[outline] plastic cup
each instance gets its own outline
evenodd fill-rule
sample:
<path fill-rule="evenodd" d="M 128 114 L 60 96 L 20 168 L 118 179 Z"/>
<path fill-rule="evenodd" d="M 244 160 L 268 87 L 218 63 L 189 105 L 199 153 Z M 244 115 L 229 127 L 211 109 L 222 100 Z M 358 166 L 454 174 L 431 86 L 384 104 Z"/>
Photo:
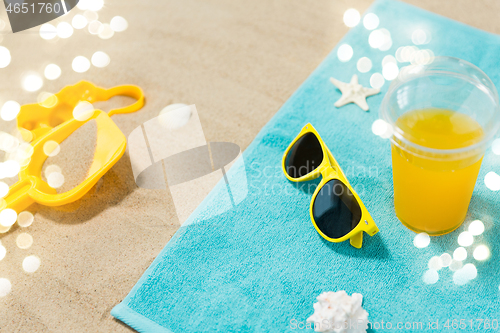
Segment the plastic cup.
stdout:
<path fill-rule="evenodd" d="M 381 117 L 392 127 L 393 133 L 391 139 L 395 211 L 398 218 L 405 226 L 416 232 L 425 232 L 431 235 L 441 235 L 452 231 L 460 226 L 465 219 L 484 154 L 500 127 L 500 113 L 498 93 L 494 85 L 484 72 L 472 64 L 460 59 L 448 57 L 434 57 L 428 64 L 403 67 L 397 79 L 392 82 L 381 106 Z"/>

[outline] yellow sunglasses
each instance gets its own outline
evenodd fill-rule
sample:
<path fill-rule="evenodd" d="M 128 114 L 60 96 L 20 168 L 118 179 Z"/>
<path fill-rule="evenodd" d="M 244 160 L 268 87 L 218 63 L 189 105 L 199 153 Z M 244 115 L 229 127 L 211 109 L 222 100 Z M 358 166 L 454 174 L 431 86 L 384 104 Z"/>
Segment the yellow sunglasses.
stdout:
<path fill-rule="evenodd" d="M 351 245 L 361 249 L 363 237 L 363 231 L 373 237 L 379 230 L 369 213 L 357 194 L 349 183 L 344 173 L 328 148 L 312 125 L 308 123 L 285 151 L 282 162 L 283 172 L 290 181 L 297 182 L 309 181 L 322 175 L 322 179 L 313 195 L 310 207 L 310 216 L 313 224 L 318 233 L 325 239 L 331 242 L 342 242 L 349 239 Z"/>

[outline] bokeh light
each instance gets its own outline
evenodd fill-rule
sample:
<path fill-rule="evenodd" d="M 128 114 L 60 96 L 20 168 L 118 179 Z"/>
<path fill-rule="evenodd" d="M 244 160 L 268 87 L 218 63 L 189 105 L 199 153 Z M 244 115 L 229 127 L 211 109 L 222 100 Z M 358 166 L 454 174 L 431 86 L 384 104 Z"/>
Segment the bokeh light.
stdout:
<path fill-rule="evenodd" d="M 412 62 L 415 56 L 416 52 L 418 52 L 419 49 L 417 47 L 413 46 L 408 46 L 403 49 L 402 54 L 403 59 L 405 59 L 405 62 Z"/>
<path fill-rule="evenodd" d="M 372 125 L 372 131 L 374 135 L 380 136 L 384 134 L 387 130 L 388 125 L 387 122 L 381 119 L 376 119 Z M 415 244 L 418 234 L 416 237 L 415 235 L 414 244 Z M 419 238 L 419 243 L 420 245 L 421 241 Z"/>
<path fill-rule="evenodd" d="M 20 213 L 19 213 L 18 217 L 17 222 L 19 226 L 24 228 L 28 227 L 33 224 L 34 218 L 34 217 L 32 213 L 28 211 L 24 211 Z"/>
<path fill-rule="evenodd" d="M 21 108 L 20 104 L 14 101 L 8 101 L 6 102 L 5 102 L 0 110 L 0 117 L 5 121 L 10 121 L 15 119 L 19 113 Z"/>
<path fill-rule="evenodd" d="M 51 24 L 45 23 L 47 24 L 43 24 L 40 28 L 39 33 L 41 37 L 42 38 L 46 40 L 50 40 L 56 37 L 57 35 L 57 31 L 56 27 Z"/>
<path fill-rule="evenodd" d="M 16 239 L 16 245 L 21 249 L 27 249 L 31 247 L 33 243 L 33 238 L 30 234 L 26 233 L 22 233 L 18 235 Z"/>
<path fill-rule="evenodd" d="M 88 6 L 87 8 L 92 11 L 98 11 L 102 9 L 104 5 L 104 1 L 102 0 L 85 0 L 88 2 Z"/>
<path fill-rule="evenodd" d="M 386 29 L 381 27 L 380 32 L 381 30 L 384 37 L 383 38 L 383 43 L 379 46 L 379 50 L 381 51 L 385 51 L 389 50 L 392 46 L 392 40 L 390 32 Z"/>
<path fill-rule="evenodd" d="M 500 155 L 500 137 L 499 139 L 495 139 L 492 144 L 492 150 L 494 154 L 499 155 Z"/>
<path fill-rule="evenodd" d="M 378 48 L 384 43 L 384 39 L 385 37 L 382 31 L 380 30 L 375 30 L 371 32 L 369 36 L 369 45 L 373 48 Z"/>
<path fill-rule="evenodd" d="M 77 5 L 77 7 L 81 10 L 86 10 L 97 11 L 103 8 L 104 2 L 103 0 L 80 0 Z"/>
<path fill-rule="evenodd" d="M 52 165 L 50 165 L 45 168 L 44 173 L 44 174 L 47 179 L 49 175 L 54 172 L 62 173 L 62 171 L 60 167 L 54 164 Z"/>
<path fill-rule="evenodd" d="M 427 247 L 430 243 L 430 237 L 427 233 L 423 232 L 424 233 L 420 233 L 415 236 L 413 242 L 414 246 L 418 248 L 423 248 Z M 384 133 L 385 131 L 387 129 L 384 129 Z"/>
<path fill-rule="evenodd" d="M 428 264 L 428 268 L 431 270 L 439 271 L 443 266 L 440 257 L 436 256 L 434 256 L 429 260 Z"/>
<path fill-rule="evenodd" d="M 382 66 L 384 66 L 390 63 L 393 63 L 397 65 L 397 61 L 395 57 L 391 55 L 387 55 L 383 58 L 382 62 Z"/>
<path fill-rule="evenodd" d="M 459 247 L 454 251 L 453 256 L 453 260 L 460 261 L 462 261 L 466 259 L 467 257 L 467 250 L 463 247 Z"/>
<path fill-rule="evenodd" d="M 383 68 L 382 73 L 385 79 L 386 80 L 390 81 L 395 79 L 398 75 L 399 73 L 399 69 L 398 65 L 392 62 L 390 62 L 383 66 Z"/>
<path fill-rule="evenodd" d="M 436 284 L 439 279 L 439 275 L 437 271 L 435 270 L 430 269 L 424 273 L 423 278 L 423 282 L 426 284 Z"/>
<path fill-rule="evenodd" d="M 369 58 L 365 57 L 363 57 L 359 59 L 357 63 L 357 68 L 361 73 L 365 73 L 371 70 L 372 66 L 372 62 Z"/>
<path fill-rule="evenodd" d="M 85 10 L 88 9 L 89 4 L 89 0 L 79 0 L 78 5 L 77 3 L 77 8 L 81 10 Z"/>
<path fill-rule="evenodd" d="M 474 259 L 478 260 L 479 261 L 483 261 L 489 258 L 490 254 L 490 252 L 489 248 L 485 245 L 478 245 L 474 250 L 473 255 Z"/>
<path fill-rule="evenodd" d="M 458 235 L 458 244 L 463 247 L 465 247 L 469 246 L 473 244 L 473 236 L 470 232 L 466 231 L 463 232 Z"/>
<path fill-rule="evenodd" d="M 464 285 L 469 282 L 469 280 L 463 269 L 463 268 L 456 270 L 453 275 L 453 281 L 456 285 L 460 286 Z"/>
<path fill-rule="evenodd" d="M 72 24 L 73 28 L 78 29 L 82 29 L 86 27 L 88 22 L 86 17 L 80 14 L 76 14 L 73 18 L 72 20 Z"/>
<path fill-rule="evenodd" d="M 32 151 L 31 152 L 26 149 L 27 150 L 18 149 L 18 150 L 12 153 L 8 154 L 9 161 L 10 160 L 16 161 L 21 167 L 24 167 L 28 165 L 30 161 L 31 157 Z M 21 147 L 26 144 L 26 143 L 20 146 Z"/>
<path fill-rule="evenodd" d="M 453 278 L 454 283 L 458 285 L 463 285 L 476 278 L 477 276 L 477 270 L 474 264 L 468 263 L 454 273 Z"/>
<path fill-rule="evenodd" d="M 95 11 L 86 10 L 83 15 L 84 15 L 84 17 L 87 21 L 89 23 L 93 21 L 98 20 L 99 16 L 98 13 L 94 12 Z"/>
<path fill-rule="evenodd" d="M 464 272 L 466 277 L 470 280 L 475 279 L 477 276 L 477 269 L 474 264 L 470 263 L 469 263 L 465 265 L 464 266 L 461 270 Z"/>
<path fill-rule="evenodd" d="M 99 21 L 95 20 L 93 21 L 91 21 L 88 25 L 88 32 L 94 35 L 98 35 L 103 28 L 103 24 Z"/>
<path fill-rule="evenodd" d="M 396 54 L 396 59 L 400 62 L 412 62 L 415 56 L 415 54 L 419 49 L 415 46 L 405 46 L 397 49 Z"/>
<path fill-rule="evenodd" d="M 4 297 L 8 295 L 11 292 L 12 288 L 11 282 L 8 279 L 4 278 L 0 278 L 0 297 Z"/>
<path fill-rule="evenodd" d="M 17 150 L 17 153 L 24 158 L 30 158 L 32 155 L 34 151 L 34 149 L 32 145 L 28 143 L 24 142 L 20 144 Z"/>
<path fill-rule="evenodd" d="M 55 188 L 59 188 L 63 185 L 65 180 L 63 174 L 58 172 L 51 172 L 47 178 L 47 182 L 50 187 Z"/>
<path fill-rule="evenodd" d="M 28 273 L 32 273 L 38 270 L 40 266 L 41 262 L 39 258 L 38 257 L 34 255 L 30 255 L 23 260 L 22 266 L 24 271 Z"/>
<path fill-rule="evenodd" d="M 110 64 L 110 58 L 106 53 L 101 51 L 98 51 L 94 53 L 91 59 L 91 61 L 94 66 L 99 68 L 103 68 Z"/>
<path fill-rule="evenodd" d="M 128 23 L 126 19 L 120 16 L 116 16 L 111 19 L 110 24 L 111 28 L 116 32 L 120 32 L 125 31 L 128 27 Z"/>
<path fill-rule="evenodd" d="M 22 156 L 22 154 L 20 154 L 16 152 L 16 153 L 11 154 L 10 153 L 9 158 L 18 163 L 18 165 L 22 168 L 26 167 L 30 163 L 31 159 L 30 157 L 27 158 Z"/>
<path fill-rule="evenodd" d="M 73 60 L 72 65 L 72 67 L 75 72 L 79 73 L 83 73 L 90 69 L 90 62 L 86 57 L 82 56 L 78 56 Z"/>
<path fill-rule="evenodd" d="M 9 50 L 5 47 L 4 46 L 0 46 L 0 68 L 4 68 L 8 66 L 10 64 L 11 60 L 11 55 Z"/>
<path fill-rule="evenodd" d="M 388 124 L 386 128 L 386 131 L 379 136 L 384 139 L 388 139 L 392 137 L 394 133 L 393 127 L 392 126 Z"/>
<path fill-rule="evenodd" d="M 102 26 L 99 30 L 98 35 L 100 38 L 105 40 L 110 38 L 113 37 L 114 33 L 115 33 L 108 23 L 106 23 L 102 25 Z"/>
<path fill-rule="evenodd" d="M 431 50 L 427 49 L 423 49 L 425 50 L 420 50 L 416 51 L 413 55 L 413 58 L 411 59 L 411 63 L 415 65 L 423 65 L 428 64 L 432 62 L 434 58 L 434 54 Z"/>
<path fill-rule="evenodd" d="M 385 28 L 381 28 L 373 31 L 370 33 L 368 41 L 370 46 L 374 48 L 378 49 L 382 51 L 386 51 L 390 49 L 392 46 L 392 40 L 390 32 L 386 29 Z"/>
<path fill-rule="evenodd" d="M 44 76 L 49 80 L 54 80 L 58 79 L 61 75 L 62 72 L 60 67 L 58 65 L 54 64 L 50 64 L 46 66 L 44 72 Z"/>
<path fill-rule="evenodd" d="M 190 108 L 185 108 L 187 105 L 180 103 L 174 103 L 176 104 L 171 104 L 167 106 L 160 111 L 158 119 L 161 125 L 165 128 L 172 130 L 185 126 L 189 121 L 192 115 Z"/>
<path fill-rule="evenodd" d="M 28 156 L 28 152 L 27 151 L 23 151 L 18 149 L 18 150 L 8 154 L 7 156 L 10 162 L 11 161 L 16 162 L 20 167 L 24 167 L 29 164 L 31 157 L 32 156 Z"/>
<path fill-rule="evenodd" d="M 342 62 L 346 62 L 350 60 L 351 59 L 353 55 L 353 51 L 352 47 L 348 44 L 343 44 L 338 48 L 337 53 L 338 59 Z"/>
<path fill-rule="evenodd" d="M 369 13 L 365 15 L 363 19 L 363 23 L 364 27 L 368 30 L 373 30 L 377 28 L 379 24 L 379 19 L 377 15 L 373 13 Z"/>
<path fill-rule="evenodd" d="M 449 269 L 452 271 L 456 271 L 462 268 L 463 266 L 463 265 L 462 261 L 458 261 L 453 259 L 449 266 Z"/>
<path fill-rule="evenodd" d="M 9 191 L 9 186 L 4 182 L 0 182 L 0 198 L 3 198 L 8 195 Z"/>
<path fill-rule="evenodd" d="M 421 45 L 426 43 L 427 41 L 427 35 L 425 31 L 421 29 L 416 29 L 412 34 L 412 42 L 416 45 Z"/>
<path fill-rule="evenodd" d="M 7 252 L 5 247 L 4 246 L 0 244 L 0 261 L 4 259 L 5 257 Z"/>
<path fill-rule="evenodd" d="M 2 171 L 5 177 L 5 178 L 9 178 L 17 176 L 21 168 L 20 164 L 16 161 L 12 160 L 8 160 L 2 164 Z"/>
<path fill-rule="evenodd" d="M 19 146 L 20 142 L 17 138 L 7 133 L 1 132 L 0 133 L 0 149 L 5 151 L 6 152 L 12 152 L 16 150 Z"/>
<path fill-rule="evenodd" d="M 58 143 L 56 141 L 50 140 L 48 141 L 46 141 L 43 146 L 43 150 L 46 155 L 52 157 L 56 156 L 60 151 L 60 147 Z"/>
<path fill-rule="evenodd" d="M 484 179 L 484 182 L 487 187 L 488 188 L 493 191 L 499 191 L 500 189 L 500 175 L 492 171 L 487 173 Z"/>
<path fill-rule="evenodd" d="M 66 22 L 60 22 L 57 26 L 57 35 L 61 38 L 65 39 L 70 37 L 72 36 L 74 31 L 72 25 Z"/>
<path fill-rule="evenodd" d="M 440 257 L 441 263 L 443 267 L 449 267 L 452 261 L 452 259 L 451 255 L 447 253 L 443 253 Z"/>
<path fill-rule="evenodd" d="M 384 85 L 385 81 L 384 76 L 380 73 L 377 72 L 377 73 L 372 74 L 370 78 L 370 84 L 372 88 L 379 89 Z"/>
<path fill-rule="evenodd" d="M 398 62 L 405 62 L 402 56 L 402 51 L 403 53 L 404 47 L 402 46 L 398 48 L 395 53 L 395 58 L 396 58 Z"/>
<path fill-rule="evenodd" d="M 22 128 L 18 128 L 18 131 L 20 139 L 25 142 L 31 142 L 33 139 L 33 134 L 29 130 Z"/>
<path fill-rule="evenodd" d="M 36 73 L 32 73 L 24 76 L 22 80 L 22 85 L 23 89 L 29 92 L 33 92 L 37 91 L 42 88 L 43 84 L 43 80 L 41 76 Z"/>
<path fill-rule="evenodd" d="M 479 220 L 475 220 L 471 222 L 468 228 L 468 230 L 473 236 L 477 236 L 482 234 L 484 232 L 485 228 L 483 222 Z"/>
<path fill-rule="evenodd" d="M 8 208 L 4 209 L 0 212 L 0 225 L 4 226 L 5 227 L 10 227 L 16 222 L 17 218 L 17 213 L 13 209 Z"/>
<path fill-rule="evenodd" d="M 343 16 L 343 20 L 346 26 L 349 27 L 353 27 L 357 25 L 360 21 L 360 15 L 359 11 L 353 8 L 346 10 Z"/>
<path fill-rule="evenodd" d="M 85 121 L 92 117 L 95 111 L 94 107 L 90 102 L 84 101 L 80 101 L 77 105 L 73 110 L 73 117 L 78 120 L 81 121 Z"/>
<path fill-rule="evenodd" d="M 38 95 L 37 100 L 38 104 L 43 107 L 47 108 L 51 108 L 58 104 L 58 99 L 56 95 L 48 92 L 43 92 Z"/>

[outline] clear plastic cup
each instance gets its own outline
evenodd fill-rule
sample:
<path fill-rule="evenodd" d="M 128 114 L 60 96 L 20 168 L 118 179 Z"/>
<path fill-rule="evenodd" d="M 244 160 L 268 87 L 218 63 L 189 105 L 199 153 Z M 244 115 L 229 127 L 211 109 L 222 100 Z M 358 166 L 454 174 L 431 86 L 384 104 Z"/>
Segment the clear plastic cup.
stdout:
<path fill-rule="evenodd" d="M 441 235 L 452 231 L 461 225 L 465 218 L 484 154 L 500 127 L 500 111 L 498 93 L 492 81 L 477 67 L 463 60 L 450 57 L 436 57 L 424 65 L 412 65 L 403 68 L 398 77 L 391 84 L 381 106 L 381 117 L 392 126 L 393 132 L 391 140 L 394 192 L 394 202 L 396 215 L 403 224 L 415 232 L 425 232 L 431 235 Z"/>

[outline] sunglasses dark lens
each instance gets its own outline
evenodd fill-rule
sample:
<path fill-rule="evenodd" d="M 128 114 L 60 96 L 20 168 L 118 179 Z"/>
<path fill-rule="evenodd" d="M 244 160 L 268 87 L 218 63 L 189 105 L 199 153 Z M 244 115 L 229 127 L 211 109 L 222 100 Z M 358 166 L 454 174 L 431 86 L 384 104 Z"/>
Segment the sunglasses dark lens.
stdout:
<path fill-rule="evenodd" d="M 298 139 L 290 149 L 285 160 L 285 168 L 289 176 L 293 178 L 299 178 L 306 175 L 311 172 L 319 166 L 323 160 L 323 154 L 320 142 L 314 133 L 307 133 Z"/>
<path fill-rule="evenodd" d="M 313 216 L 317 226 L 323 233 L 330 238 L 340 238 L 346 235 L 357 226 L 361 219 L 361 209 L 355 197 L 346 185 L 339 180 L 334 179 L 327 182 L 318 193 L 313 204 Z"/>

